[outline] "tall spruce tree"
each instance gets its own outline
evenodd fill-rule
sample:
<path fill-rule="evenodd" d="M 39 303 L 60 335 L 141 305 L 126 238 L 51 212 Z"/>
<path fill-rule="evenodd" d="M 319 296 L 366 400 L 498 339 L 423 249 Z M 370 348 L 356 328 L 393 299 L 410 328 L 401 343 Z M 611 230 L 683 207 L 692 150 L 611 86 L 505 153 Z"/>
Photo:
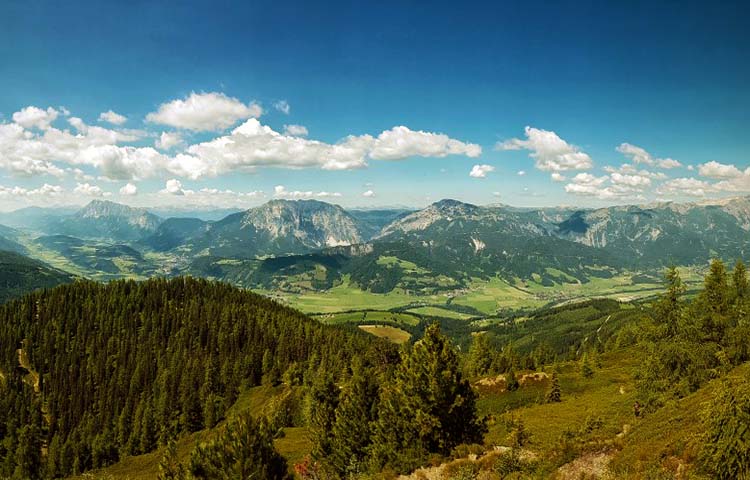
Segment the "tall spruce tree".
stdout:
<path fill-rule="evenodd" d="M 677 334 L 682 316 L 681 296 L 685 293 L 685 288 L 678 271 L 675 266 L 670 266 L 665 275 L 665 291 L 655 305 L 654 309 L 657 320 L 665 327 L 665 336 L 672 337 Z"/>
<path fill-rule="evenodd" d="M 737 300 L 741 302 L 747 300 L 750 295 L 750 284 L 748 281 L 746 265 L 741 260 L 737 260 L 733 272 L 733 281 L 734 293 Z"/>
<path fill-rule="evenodd" d="M 365 462 L 368 448 L 371 442 L 372 432 L 372 423 L 375 419 L 378 390 L 377 380 L 372 369 L 366 367 L 359 358 L 354 360 L 352 367 L 352 377 L 342 393 L 340 402 L 336 411 L 335 422 L 332 429 L 332 450 L 329 462 L 342 477 L 348 477 L 362 472 L 365 468 Z"/>
<path fill-rule="evenodd" d="M 192 452 L 189 467 L 190 474 L 196 479 L 209 480 L 259 479 L 270 480 L 284 480 L 289 478 L 285 459 L 274 449 L 273 436 L 264 421 L 257 422 L 248 414 L 243 414 L 229 424 L 221 436 L 205 444 L 197 446 Z"/>
<path fill-rule="evenodd" d="M 447 454 L 456 446 L 462 443 L 476 443 L 481 441 L 486 430 L 485 420 L 478 417 L 476 406 L 476 394 L 467 380 L 463 378 L 459 365 L 458 355 L 448 339 L 442 335 L 438 323 L 428 326 L 422 339 L 415 343 L 411 350 L 403 353 L 401 362 L 395 371 L 393 380 L 382 388 L 378 409 L 379 417 L 375 425 L 374 439 L 371 449 L 371 460 L 375 466 L 388 466 L 399 471 L 406 471 L 423 462 L 430 453 Z"/>

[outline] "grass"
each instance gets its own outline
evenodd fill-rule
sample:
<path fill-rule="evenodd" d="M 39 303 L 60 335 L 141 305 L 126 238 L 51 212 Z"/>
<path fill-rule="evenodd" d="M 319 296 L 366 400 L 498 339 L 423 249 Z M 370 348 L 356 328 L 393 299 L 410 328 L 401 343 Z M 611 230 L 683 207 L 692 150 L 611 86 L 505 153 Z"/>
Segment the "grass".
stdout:
<path fill-rule="evenodd" d="M 364 325 L 360 325 L 359 328 L 366 332 L 381 338 L 384 338 L 396 344 L 401 344 L 405 343 L 410 339 L 411 335 L 407 332 L 399 328 L 388 326 Z"/>
<path fill-rule="evenodd" d="M 376 310 L 388 310 L 409 305 L 422 298 L 428 299 L 432 302 L 438 303 L 440 298 L 436 296 L 426 297 L 416 297 L 400 291 L 395 291 L 384 294 L 377 294 L 362 290 L 350 284 L 347 276 L 342 283 L 324 292 L 311 292 L 300 295 L 286 294 L 275 292 L 268 292 L 292 306 L 306 313 L 332 313 L 365 308 L 370 308 Z"/>
<path fill-rule="evenodd" d="M 577 432 L 589 417 L 599 417 L 604 422 L 599 433 L 606 437 L 613 437 L 622 430 L 624 425 L 634 422 L 632 410 L 635 394 L 631 372 L 640 355 L 631 349 L 602 355 L 602 368 L 595 368 L 593 377 L 586 379 L 581 376 L 575 363 L 567 363 L 560 366 L 559 378 L 563 402 L 552 404 L 543 403 L 549 380 L 524 386 L 514 392 L 484 393 L 478 403 L 481 413 L 494 416 L 485 442 L 495 445 L 508 445 L 509 430 L 505 421 L 513 418 L 522 420 L 526 428 L 532 435 L 529 447 L 544 458 L 550 457 L 558 445 L 558 440 L 565 430 Z"/>
<path fill-rule="evenodd" d="M 419 317 L 408 313 L 398 312 L 365 310 L 363 311 L 358 311 L 337 313 L 321 314 L 313 316 L 318 320 L 323 323 L 335 325 L 340 324 L 365 324 L 392 323 L 397 325 L 416 326 L 420 321 Z"/>
<path fill-rule="evenodd" d="M 411 309 L 408 311 L 415 313 L 426 316 L 451 318 L 461 320 L 466 320 L 474 317 L 468 314 L 463 313 L 444 308 L 432 306 L 425 306 Z"/>

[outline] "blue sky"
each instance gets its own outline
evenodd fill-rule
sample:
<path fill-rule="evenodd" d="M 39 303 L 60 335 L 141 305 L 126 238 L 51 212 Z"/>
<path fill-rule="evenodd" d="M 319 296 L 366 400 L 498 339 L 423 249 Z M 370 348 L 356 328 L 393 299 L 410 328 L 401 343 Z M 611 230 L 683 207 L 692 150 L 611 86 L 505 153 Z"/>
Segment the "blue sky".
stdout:
<path fill-rule="evenodd" d="M 0 3 L 0 30 L 9 41 L 0 42 L 0 141 L 0 209 L 85 202 L 101 196 L 136 205 L 252 205 L 274 198 L 319 198 L 349 206 L 422 205 L 447 196 L 481 204 L 499 202 L 517 205 L 602 205 L 660 200 L 696 200 L 750 193 L 750 88 L 750 35 L 746 30 L 747 2 L 495 2 L 480 3 L 354 2 L 10 2 Z M 108 122 L 99 114 L 112 110 L 127 120 Z M 304 126 L 307 132 L 287 133 L 284 125 Z M 175 145 L 155 142 L 166 131 Z"/>

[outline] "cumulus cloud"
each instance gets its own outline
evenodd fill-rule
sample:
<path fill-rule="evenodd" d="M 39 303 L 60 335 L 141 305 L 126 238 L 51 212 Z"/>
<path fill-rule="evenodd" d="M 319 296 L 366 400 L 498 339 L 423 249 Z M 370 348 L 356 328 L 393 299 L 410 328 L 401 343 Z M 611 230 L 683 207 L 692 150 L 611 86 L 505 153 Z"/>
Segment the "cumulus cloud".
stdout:
<path fill-rule="evenodd" d="M 612 173 L 610 176 L 610 180 L 613 184 L 626 185 L 633 188 L 642 189 L 647 187 L 651 185 L 651 180 L 648 176 L 634 175 L 628 175 L 617 173 Z"/>
<path fill-rule="evenodd" d="M 98 186 L 87 183 L 78 183 L 73 192 L 77 194 L 85 196 L 94 197 L 108 196 L 110 192 L 105 192 Z"/>
<path fill-rule="evenodd" d="M 635 166 L 631 164 L 623 164 L 619 167 L 607 166 L 603 167 L 605 171 L 611 174 L 631 175 L 635 175 L 649 178 L 653 180 L 663 180 L 667 178 L 667 175 L 663 172 L 655 172 L 643 169 L 639 169 Z"/>
<path fill-rule="evenodd" d="M 668 169 L 680 167 L 681 163 L 676 160 L 669 158 L 655 158 L 643 148 L 627 143 L 623 143 L 617 147 L 616 150 L 629 158 L 634 164 L 642 164 L 660 167 L 658 168 Z"/>
<path fill-rule="evenodd" d="M 657 193 L 661 195 L 674 195 L 700 197 L 706 196 L 707 192 L 712 191 L 713 187 L 707 182 L 693 178 L 676 178 L 665 182 L 657 188 Z"/>
<path fill-rule="evenodd" d="M 221 131 L 227 129 L 241 120 L 259 117 L 263 112 L 261 107 L 255 103 L 246 104 L 235 98 L 229 97 L 222 93 L 213 92 L 207 93 L 193 93 L 184 99 L 177 99 L 160 105 L 157 111 L 149 113 L 146 117 L 147 122 L 156 123 L 193 131 Z"/>
<path fill-rule="evenodd" d="M 579 173 L 571 179 L 571 183 L 566 184 L 565 192 L 577 195 L 596 197 L 600 199 L 629 198 L 643 198 L 642 192 L 652 181 L 646 177 L 642 177 L 635 175 L 623 175 L 618 173 L 598 177 L 589 173 Z"/>
<path fill-rule="evenodd" d="M 175 147 L 184 145 L 184 141 L 180 133 L 176 132 L 162 132 L 159 138 L 156 139 L 155 143 L 155 147 L 162 150 L 169 150 Z"/>
<path fill-rule="evenodd" d="M 170 179 L 166 181 L 164 189 L 159 192 L 161 193 L 165 193 L 173 195 L 178 195 L 180 196 L 185 195 L 185 190 L 184 190 L 181 182 L 177 179 Z"/>
<path fill-rule="evenodd" d="M 438 157 L 457 155 L 478 156 L 481 152 L 481 147 L 451 139 L 447 135 L 411 130 L 406 127 L 398 127 L 382 132 L 377 138 L 367 135 L 349 136 L 334 144 L 278 133 L 268 126 L 262 124 L 256 119 L 249 119 L 228 135 L 188 147 L 187 151 L 195 160 L 191 177 L 195 178 L 206 175 L 216 175 L 232 171 L 251 171 L 258 167 L 307 168 L 320 168 L 326 170 L 347 170 L 367 167 L 367 159 L 382 160 L 401 160 L 411 156 Z"/>
<path fill-rule="evenodd" d="M 336 192 L 318 191 L 320 192 L 306 191 L 288 191 L 285 186 L 281 185 L 274 186 L 274 197 L 285 199 L 298 199 L 321 198 L 335 198 L 342 197 L 341 193 Z"/>
<path fill-rule="evenodd" d="M 698 170 L 700 175 L 705 177 L 717 179 L 728 179 L 741 177 L 744 173 L 734 165 L 730 164 L 724 164 L 714 161 L 708 162 L 698 166 Z"/>
<path fill-rule="evenodd" d="M 487 173 L 494 171 L 496 169 L 493 166 L 484 164 L 478 164 L 473 166 L 469 174 L 470 177 L 477 178 L 486 178 Z"/>
<path fill-rule="evenodd" d="M 543 171 L 558 172 L 572 170 L 584 170 L 592 167 L 593 163 L 589 155 L 582 151 L 577 147 L 566 142 L 554 132 L 535 128 L 528 126 L 525 129 L 526 140 L 515 138 L 496 144 L 496 149 L 505 151 L 512 150 L 530 150 L 530 155 L 535 161 L 536 168 Z"/>
<path fill-rule="evenodd" d="M 62 186 L 56 185 L 45 184 L 44 183 L 41 187 L 33 189 L 29 189 L 17 186 L 13 187 L 8 187 L 0 185 L 0 197 L 8 198 L 12 199 L 20 197 L 35 197 L 39 196 L 48 197 L 55 197 L 62 194 L 66 191 Z"/>
<path fill-rule="evenodd" d="M 567 178 L 566 176 L 558 172 L 553 172 L 551 175 L 551 180 L 555 182 L 564 182 Z"/>
<path fill-rule="evenodd" d="M 404 126 L 398 126 L 383 132 L 374 140 L 369 156 L 377 160 L 398 160 L 412 156 L 431 157 L 444 157 L 450 155 L 463 155 L 473 158 L 480 156 L 483 149 L 478 145 L 459 141 L 451 138 L 444 134 L 421 131 L 414 131 Z M 359 137 L 369 142 L 369 136 Z"/>
<path fill-rule="evenodd" d="M 56 109 L 49 107 L 45 110 L 34 106 L 29 106 L 11 115 L 15 123 L 23 127 L 28 129 L 36 127 L 41 130 L 45 130 L 50 128 L 51 124 L 58 117 L 59 113 Z"/>
<path fill-rule="evenodd" d="M 293 124 L 289 125 L 284 125 L 284 134 L 286 135 L 300 137 L 306 137 L 309 133 L 306 127 L 300 125 L 296 125 Z"/>
<path fill-rule="evenodd" d="M 522 170 L 521 170 L 517 172 L 517 175 L 520 176 L 524 176 L 526 175 L 526 171 Z"/>
<path fill-rule="evenodd" d="M 123 124 L 127 121 L 127 117 L 126 117 L 111 110 L 107 110 L 109 111 L 104 112 L 99 115 L 99 121 L 106 122 L 114 125 L 118 125 L 118 126 Z"/>
<path fill-rule="evenodd" d="M 370 198 L 375 197 L 375 192 L 372 190 L 368 190 L 362 193 L 363 198 L 364 197 Z"/>
<path fill-rule="evenodd" d="M 289 104 L 286 100 L 279 100 L 274 103 L 274 108 L 278 111 L 287 115 L 289 115 L 291 110 L 291 108 Z"/>
<path fill-rule="evenodd" d="M 127 184 L 120 188 L 119 193 L 124 196 L 132 196 L 136 195 L 138 191 L 137 186 L 132 183 L 127 183 Z"/>

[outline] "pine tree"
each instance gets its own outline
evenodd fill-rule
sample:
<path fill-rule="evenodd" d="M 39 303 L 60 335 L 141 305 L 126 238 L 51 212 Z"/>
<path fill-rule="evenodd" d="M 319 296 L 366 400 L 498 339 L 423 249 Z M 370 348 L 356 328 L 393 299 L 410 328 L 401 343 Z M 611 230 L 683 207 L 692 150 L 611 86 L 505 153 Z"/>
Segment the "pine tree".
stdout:
<path fill-rule="evenodd" d="M 159 464 L 158 480 L 186 480 L 186 474 L 184 466 L 178 460 L 176 450 L 176 442 L 174 438 L 170 438 L 168 442 L 163 456 Z"/>
<path fill-rule="evenodd" d="M 750 285 L 748 281 L 746 266 L 741 260 L 737 260 L 733 272 L 733 284 L 735 296 L 739 301 L 745 301 L 750 295 Z"/>
<path fill-rule="evenodd" d="M 197 446 L 191 454 L 189 470 L 194 479 L 211 480 L 258 479 L 271 480 L 284 480 L 289 478 L 285 459 L 276 451 L 273 445 L 273 436 L 265 422 L 256 422 L 250 415 L 246 414 L 240 416 L 228 425 L 220 437 L 205 444 Z"/>
<path fill-rule="evenodd" d="M 750 427 L 750 380 L 746 379 L 737 384 L 725 383 L 721 385 L 706 408 L 703 413 L 706 430 L 704 437 L 704 445 L 700 459 L 704 467 L 713 478 L 722 479 L 746 479 L 750 477 Z"/>
<path fill-rule="evenodd" d="M 704 288 L 702 295 L 709 311 L 720 314 L 725 314 L 728 307 L 728 295 L 729 291 L 727 277 L 726 268 L 721 260 L 715 259 L 711 262 L 709 274 L 705 277 Z"/>
<path fill-rule="evenodd" d="M 493 353 L 489 344 L 488 333 L 481 333 L 473 336 L 472 341 L 467 360 L 467 373 L 471 376 L 479 376 L 486 375 L 489 371 L 492 364 L 493 357 Z"/>
<path fill-rule="evenodd" d="M 375 418 L 378 387 L 372 371 L 364 367 L 361 361 L 356 360 L 352 367 L 352 376 L 347 386 L 342 393 L 331 434 L 332 440 L 330 462 L 336 471 L 343 476 L 357 474 L 363 469 L 368 448 L 371 442 L 372 429 L 371 425 Z"/>
<path fill-rule="evenodd" d="M 587 354 L 584 354 L 581 364 L 580 370 L 581 374 L 584 378 L 591 378 L 594 374 L 594 372 L 590 365 Z"/>
<path fill-rule="evenodd" d="M 666 337 L 674 337 L 678 332 L 680 320 L 682 316 L 682 308 L 680 300 L 685 291 L 685 287 L 675 266 L 670 266 L 665 275 L 665 292 L 654 306 L 654 310 L 657 318 L 666 329 Z"/>
<path fill-rule="evenodd" d="M 16 466 L 13 478 L 21 480 L 33 480 L 41 478 L 41 441 L 39 428 L 34 424 L 21 427 L 18 436 L 18 445 L 15 452 L 15 462 Z"/>
<path fill-rule="evenodd" d="M 512 366 L 511 366 L 509 370 L 506 374 L 506 391 L 517 391 L 520 387 L 520 383 L 518 379 Z"/>
<path fill-rule="evenodd" d="M 393 379 L 383 386 L 378 408 L 379 417 L 376 423 L 371 455 L 375 466 L 387 465 L 399 471 L 405 471 L 424 461 L 427 455 L 432 453 L 447 454 L 460 443 L 480 443 L 486 430 L 485 420 L 478 418 L 476 407 L 476 395 L 468 381 L 463 378 L 459 365 L 458 355 L 448 339 L 442 335 L 438 324 L 432 324 L 426 330 L 422 339 L 414 344 L 411 351 L 402 353 L 402 361 L 395 370 Z"/>
<path fill-rule="evenodd" d="M 332 376 L 328 373 L 321 373 L 316 380 L 311 389 L 309 402 L 308 418 L 313 445 L 312 453 L 315 458 L 322 459 L 330 455 L 332 450 L 331 441 L 331 432 L 336 419 L 336 411 L 339 401 L 339 389 L 335 384 Z"/>
<path fill-rule="evenodd" d="M 547 403 L 554 403 L 561 402 L 561 390 L 558 376 L 556 372 L 552 373 L 551 381 L 549 391 L 547 392 L 546 399 Z"/>

